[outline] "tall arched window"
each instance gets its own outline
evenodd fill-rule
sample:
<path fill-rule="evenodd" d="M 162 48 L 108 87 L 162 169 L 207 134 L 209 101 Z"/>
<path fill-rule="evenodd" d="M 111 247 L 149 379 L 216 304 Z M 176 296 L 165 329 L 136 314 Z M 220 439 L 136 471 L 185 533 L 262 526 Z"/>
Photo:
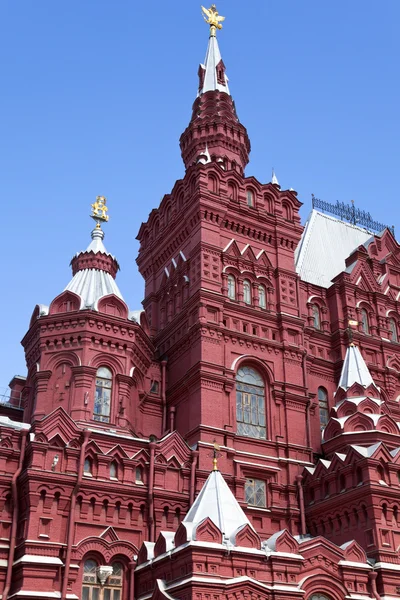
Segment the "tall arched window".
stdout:
<path fill-rule="evenodd" d="M 228 286 L 228 295 L 229 299 L 234 300 L 236 299 L 236 284 L 235 277 L 232 275 L 228 275 L 228 282 L 227 280 Z"/>
<path fill-rule="evenodd" d="M 390 318 L 389 321 L 389 328 L 391 332 L 392 336 L 391 337 L 391 341 L 396 342 L 398 342 L 398 338 L 397 325 L 396 321 L 394 318 Z"/>
<path fill-rule="evenodd" d="M 249 305 L 251 304 L 251 285 L 249 280 L 244 280 L 243 283 L 243 294 L 244 302 Z"/>
<path fill-rule="evenodd" d="M 97 370 L 96 379 L 95 398 L 93 419 L 97 421 L 106 422 L 110 422 L 111 393 L 112 389 L 112 375 L 110 370 L 105 367 L 101 367 Z"/>
<path fill-rule="evenodd" d="M 255 369 L 245 366 L 238 370 L 236 378 L 236 407 L 237 433 L 248 437 L 266 439 L 265 399 L 265 384 L 260 374 Z"/>
<path fill-rule="evenodd" d="M 369 334 L 369 326 L 368 315 L 366 309 L 361 309 L 361 326 L 363 333 L 368 334 Z"/>
<path fill-rule="evenodd" d="M 313 318 L 313 325 L 316 329 L 320 330 L 321 326 L 320 309 L 318 305 L 314 304 L 313 304 L 312 308 Z"/>
<path fill-rule="evenodd" d="M 123 567 L 121 563 L 117 562 L 113 563 L 110 567 L 100 567 L 95 560 L 89 559 L 85 561 L 82 580 L 82 600 L 121 600 L 122 596 L 123 576 Z"/>
<path fill-rule="evenodd" d="M 264 309 L 266 308 L 266 290 L 264 285 L 259 285 L 258 289 L 259 295 L 259 306 Z"/>
<path fill-rule="evenodd" d="M 254 207 L 254 194 L 252 190 L 248 189 L 247 192 L 247 205 L 251 207 Z"/>
<path fill-rule="evenodd" d="M 110 464 L 110 478 L 113 479 L 118 479 L 118 466 L 115 460 Z"/>
<path fill-rule="evenodd" d="M 319 410 L 320 424 L 321 432 L 325 428 L 328 422 L 329 418 L 329 414 L 328 399 L 327 392 L 324 387 L 319 387 L 318 392 Z"/>

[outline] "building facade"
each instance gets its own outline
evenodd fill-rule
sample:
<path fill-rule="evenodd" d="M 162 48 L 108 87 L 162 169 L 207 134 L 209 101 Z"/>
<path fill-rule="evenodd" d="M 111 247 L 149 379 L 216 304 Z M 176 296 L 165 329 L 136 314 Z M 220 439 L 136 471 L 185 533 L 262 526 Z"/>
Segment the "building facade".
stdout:
<path fill-rule="evenodd" d="M 221 19 L 214 6 L 204 12 L 211 29 L 206 57 L 199 69 L 199 86 L 190 121 L 179 140 L 186 173 L 140 226 L 137 264 L 146 284 L 142 311 L 130 311 L 116 283 L 119 262 L 104 248 L 102 222 L 106 221 L 106 200 L 100 196 L 92 206 L 95 225 L 88 248 L 72 257 L 72 279 L 49 306 L 36 305 L 23 343 L 28 376 L 12 378 L 10 399 L 0 407 L 0 589 L 3 599 L 53 598 L 91 600 L 165 599 L 228 600 L 238 599 L 380 600 L 400 598 L 400 351 L 399 340 L 400 248 L 390 229 L 356 225 L 314 208 L 304 228 L 299 217 L 300 202 L 294 190 L 282 190 L 275 175 L 268 184 L 244 175 L 251 147 L 247 131 L 237 117 L 216 35 Z"/>

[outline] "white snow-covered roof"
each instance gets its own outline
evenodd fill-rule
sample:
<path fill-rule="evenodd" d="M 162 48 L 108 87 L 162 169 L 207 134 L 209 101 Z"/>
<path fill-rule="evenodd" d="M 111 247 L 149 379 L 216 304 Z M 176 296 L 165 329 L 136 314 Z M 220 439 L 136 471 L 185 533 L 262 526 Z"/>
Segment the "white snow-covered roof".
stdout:
<path fill-rule="evenodd" d="M 359 350 L 358 346 L 350 345 L 347 349 L 342 368 L 341 375 L 338 387 L 344 389 L 345 391 L 351 387 L 354 383 L 358 383 L 366 389 L 370 384 L 375 385 L 370 372 Z"/>
<path fill-rule="evenodd" d="M 362 228 L 340 220 L 332 216 L 324 214 L 314 209 L 309 215 L 299 244 L 295 252 L 295 267 L 302 280 L 325 288 L 329 288 L 334 277 L 346 270 L 345 259 L 359 246 L 371 239 L 371 233 Z"/>
<path fill-rule="evenodd" d="M 218 527 L 223 534 L 225 539 L 229 539 L 230 542 L 234 544 L 236 534 L 244 525 L 248 525 L 253 528 L 251 524 L 219 471 L 213 470 L 210 474 L 199 494 L 186 516 L 183 523 L 187 525 L 187 529 L 195 534 L 196 527 L 205 519 L 208 518 Z"/>
<path fill-rule="evenodd" d="M 210 36 L 204 64 L 200 64 L 200 68 L 204 71 L 204 76 L 203 87 L 199 90 L 198 95 L 200 95 L 206 92 L 216 90 L 230 94 L 228 84 L 228 78 L 224 73 L 225 84 L 218 83 L 217 70 L 216 68 L 222 59 L 217 39 L 215 36 Z"/>

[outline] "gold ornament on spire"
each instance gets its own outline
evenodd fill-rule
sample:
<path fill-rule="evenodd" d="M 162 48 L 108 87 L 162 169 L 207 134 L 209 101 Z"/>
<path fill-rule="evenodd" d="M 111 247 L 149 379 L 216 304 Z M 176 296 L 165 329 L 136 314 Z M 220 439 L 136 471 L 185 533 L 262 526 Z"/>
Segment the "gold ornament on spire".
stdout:
<path fill-rule="evenodd" d="M 92 211 L 91 216 L 96 222 L 96 227 L 100 229 L 100 221 L 106 222 L 109 220 L 109 216 L 106 213 L 108 212 L 108 208 L 106 205 L 106 198 L 103 196 L 97 196 L 95 202 L 91 205 Z"/>
<path fill-rule="evenodd" d="M 202 6 L 201 7 L 203 13 L 203 17 L 206 23 L 210 25 L 210 37 L 216 37 L 216 29 L 222 29 L 221 22 L 225 20 L 225 17 L 219 15 L 215 4 L 211 4 L 213 5 L 208 9 Z"/>
<path fill-rule="evenodd" d="M 218 471 L 218 458 L 220 455 L 220 448 L 218 444 L 214 441 L 213 460 L 213 471 Z"/>

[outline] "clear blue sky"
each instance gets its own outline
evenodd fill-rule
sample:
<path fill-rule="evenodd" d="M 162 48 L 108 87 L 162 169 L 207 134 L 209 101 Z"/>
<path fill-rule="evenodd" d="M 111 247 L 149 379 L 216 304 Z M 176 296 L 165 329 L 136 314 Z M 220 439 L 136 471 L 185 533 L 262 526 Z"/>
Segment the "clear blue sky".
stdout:
<path fill-rule="evenodd" d="M 197 87 L 197 65 L 204 59 L 208 35 L 197 0 L 175 2 L 124 0 L 1 0 L 0 9 L 1 90 L 0 95 L 0 180 L 2 232 L 0 238 L 2 261 L 0 389 L 15 373 L 26 374 L 21 342 L 36 303 L 49 304 L 71 279 L 69 262 L 74 253 L 87 247 L 93 222 L 89 219 L 90 204 L 98 193 L 107 196 L 111 218 L 106 228 L 106 248 L 118 257 L 122 268 L 117 280 L 127 303 L 133 310 L 141 306 L 143 283 L 134 264 L 138 246 L 135 238 L 141 222 L 184 173 L 177 140 L 189 121 Z M 330 202 L 356 200 L 356 205 L 369 210 L 376 219 L 395 225 L 400 236 L 398 189 L 399 184 L 400 130 L 399 118 L 400 0 L 218 0 L 218 11 L 227 17 L 219 41 L 239 116 L 252 140 L 251 162 L 246 171 L 265 183 L 270 180 L 272 164 L 283 188 L 293 187 L 299 192 L 303 221 L 310 209 L 311 193 Z"/>

